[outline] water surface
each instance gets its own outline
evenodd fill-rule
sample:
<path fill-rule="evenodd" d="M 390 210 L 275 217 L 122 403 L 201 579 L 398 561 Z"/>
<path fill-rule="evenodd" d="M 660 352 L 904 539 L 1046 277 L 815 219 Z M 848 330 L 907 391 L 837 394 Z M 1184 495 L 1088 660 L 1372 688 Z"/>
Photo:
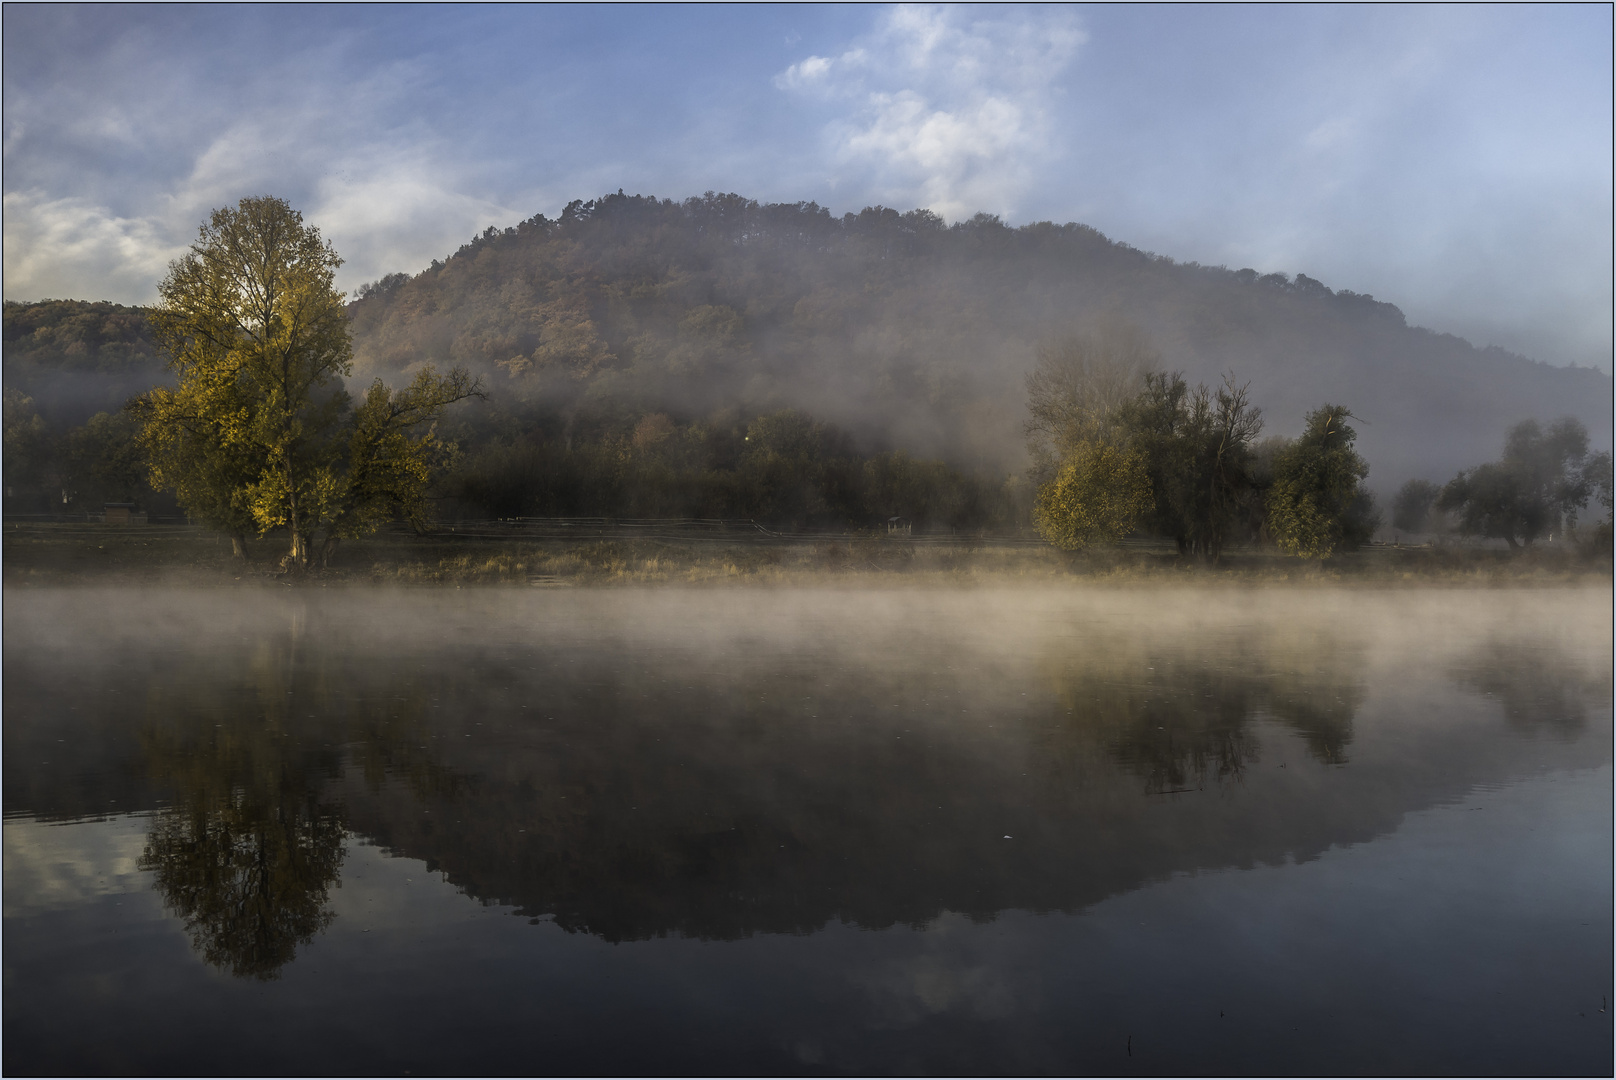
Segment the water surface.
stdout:
<path fill-rule="evenodd" d="M 772 1073 L 1608 1073 L 1611 1068 L 1611 606 L 1608 591 L 830 591 L 750 590 L 312 591 L 7 590 L 4 651 L 4 1067 L 10 1073 Z"/>

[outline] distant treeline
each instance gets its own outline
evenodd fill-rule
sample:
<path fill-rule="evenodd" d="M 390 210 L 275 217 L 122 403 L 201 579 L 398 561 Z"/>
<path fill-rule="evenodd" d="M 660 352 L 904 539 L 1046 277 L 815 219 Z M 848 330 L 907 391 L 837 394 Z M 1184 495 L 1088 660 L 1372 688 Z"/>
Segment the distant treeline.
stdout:
<path fill-rule="evenodd" d="M 1025 521 L 1033 490 L 1025 479 L 974 472 L 897 450 L 861 449 L 845 431 L 792 408 L 749 417 L 732 408 L 696 418 L 637 412 L 610 401 L 563 410 L 506 393 L 497 385 L 491 401 L 467 404 L 441 426 L 457 450 L 435 488 L 442 517 L 564 516 L 753 518 L 784 526 L 867 528 L 899 515 L 916 527 L 954 530 L 1009 529 Z M 136 437 L 139 423 L 120 407 L 127 396 L 168 379 L 142 310 L 110 304 L 52 300 L 37 304 L 5 304 L 6 374 L 4 429 L 6 508 L 8 513 L 77 513 L 99 511 L 106 502 L 131 502 L 160 515 L 180 513 L 171 496 L 151 489 Z M 112 387 L 74 384 L 77 397 L 62 392 L 63 376 L 103 376 Z M 42 407 L 29 391 L 46 395 L 56 407 Z"/>
<path fill-rule="evenodd" d="M 745 421 L 720 417 L 680 424 L 661 412 L 644 415 L 631 426 L 598 421 L 566 429 L 559 417 L 552 428 L 535 427 L 517 438 L 474 440 L 445 477 L 439 490 L 461 509 L 493 516 L 569 516 L 750 518 L 777 526 L 867 528 L 899 516 L 912 527 L 961 531 L 1014 529 L 1024 520 L 1032 491 L 1027 481 L 974 474 L 935 460 L 917 459 L 900 450 L 863 454 L 843 431 L 788 408 Z"/>
<path fill-rule="evenodd" d="M 1019 478 L 996 479 L 896 451 L 861 454 L 843 432 L 797 411 L 783 410 L 746 421 L 676 423 L 664 414 L 648 414 L 627 430 L 607 425 L 540 426 L 508 439 L 464 421 L 446 426 L 469 439 L 434 486 L 440 519 L 535 516 L 750 518 L 779 527 L 872 528 L 898 516 L 913 528 L 950 531 L 1015 530 L 1025 523 L 1032 485 Z M 127 412 L 97 413 L 85 423 L 62 431 L 46 424 L 27 396 L 8 388 L 5 399 L 5 472 L 7 513 L 96 513 L 108 502 L 130 502 L 161 516 L 179 514 L 171 494 L 152 490 L 137 441 L 139 425 Z"/>

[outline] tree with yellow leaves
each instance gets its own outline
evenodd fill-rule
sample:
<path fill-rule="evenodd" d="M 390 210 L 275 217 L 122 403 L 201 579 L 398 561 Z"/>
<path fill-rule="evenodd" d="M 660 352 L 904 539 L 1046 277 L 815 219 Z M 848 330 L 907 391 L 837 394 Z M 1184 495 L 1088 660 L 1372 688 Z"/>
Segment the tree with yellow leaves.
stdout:
<path fill-rule="evenodd" d="M 1040 489 L 1034 509 L 1034 520 L 1041 534 L 1054 545 L 1066 550 L 1079 550 L 1094 544 L 1114 543 L 1132 531 L 1153 505 L 1151 484 L 1143 454 L 1092 439 L 1072 446 L 1053 480 Z"/>
<path fill-rule="evenodd" d="M 343 295 L 332 283 L 341 258 L 286 201 L 268 196 L 243 199 L 237 206 L 214 211 L 187 255 L 171 264 L 150 317 L 156 339 L 167 352 L 178 386 L 153 390 L 135 402 L 154 486 L 174 490 L 188 513 L 232 536 L 239 554 L 246 533 L 284 529 L 291 537 L 285 565 L 298 571 L 327 560 L 339 539 L 367 534 L 397 514 L 419 528 L 429 519 L 426 492 L 432 465 L 452 449 L 437 439 L 433 422 L 449 404 L 481 392 L 462 368 L 440 377 L 427 366 L 400 392 L 376 382 L 356 409 L 341 380 L 351 371 L 351 348 Z"/>

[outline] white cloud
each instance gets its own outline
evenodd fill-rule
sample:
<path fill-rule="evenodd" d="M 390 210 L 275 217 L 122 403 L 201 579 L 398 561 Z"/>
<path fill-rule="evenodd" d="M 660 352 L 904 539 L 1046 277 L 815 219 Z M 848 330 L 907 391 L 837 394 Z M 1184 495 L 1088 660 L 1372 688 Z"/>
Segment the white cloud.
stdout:
<path fill-rule="evenodd" d="M 917 201 L 950 218 L 960 218 L 982 208 L 1007 209 L 1001 204 L 1023 185 L 1027 170 L 1018 157 L 1033 147 L 1035 131 L 1018 102 L 990 95 L 952 110 L 937 109 L 911 90 L 892 95 L 871 94 L 870 111 L 863 124 L 846 130 L 841 152 L 844 159 L 884 162 L 888 169 L 905 172 L 917 189 Z"/>
<path fill-rule="evenodd" d="M 5 194 L 4 265 L 6 297 L 13 299 L 56 297 L 103 298 L 125 303 L 151 303 L 170 260 L 182 255 L 211 210 L 253 195 L 271 194 L 286 198 L 331 241 L 346 261 L 337 280 L 346 289 L 396 270 L 414 271 L 451 251 L 489 224 L 509 224 L 525 215 L 476 192 L 486 187 L 477 163 L 455 149 L 452 133 L 434 133 L 398 107 L 415 73 L 409 65 L 396 64 L 343 84 L 339 92 L 267 94 L 256 104 L 221 114 L 215 124 L 196 123 L 175 151 L 180 165 L 164 180 L 140 179 L 121 188 L 66 195 L 37 186 Z M 164 135 L 154 122 L 118 121 L 126 139 Z M 330 57 L 299 57 L 289 68 L 311 68 L 310 82 Z M 129 203 L 121 214 L 107 204 Z"/>
<path fill-rule="evenodd" d="M 781 89 L 799 89 L 807 87 L 821 85 L 831 70 L 833 62 L 827 57 L 811 56 L 789 67 L 774 79 L 774 84 Z"/>
<path fill-rule="evenodd" d="M 337 283 L 348 289 L 395 271 L 413 271 L 461 246 L 486 225 L 510 223 L 525 215 L 499 203 L 467 193 L 454 175 L 430 154 L 376 152 L 346 163 L 342 170 L 321 179 L 305 218 L 318 226 L 346 261 Z"/>
<path fill-rule="evenodd" d="M 955 219 L 982 210 L 1010 213 L 1040 167 L 1051 159 L 1050 116 L 1058 78 L 1086 37 L 1065 10 L 1008 18 L 972 19 L 965 9 L 906 5 L 890 10 L 870 36 L 834 58 L 811 56 L 787 68 L 774 81 L 778 88 L 840 104 L 844 113 L 825 127 L 833 159 L 842 172 L 836 183 L 862 176 L 876 196 L 901 205 L 920 204 Z"/>
<path fill-rule="evenodd" d="M 118 217 L 105 207 L 79 197 L 51 198 L 38 190 L 4 194 L 3 260 L 6 296 L 13 298 L 77 298 L 106 299 L 129 303 L 146 303 L 155 299 L 157 282 L 164 276 L 168 262 L 184 253 L 186 245 L 149 217 Z"/>

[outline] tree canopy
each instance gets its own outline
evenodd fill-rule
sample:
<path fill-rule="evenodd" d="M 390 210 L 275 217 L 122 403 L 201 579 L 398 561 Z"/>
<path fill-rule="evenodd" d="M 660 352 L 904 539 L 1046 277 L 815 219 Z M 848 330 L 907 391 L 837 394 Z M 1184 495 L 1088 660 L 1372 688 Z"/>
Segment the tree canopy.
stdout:
<path fill-rule="evenodd" d="M 1154 499 L 1149 525 L 1154 532 L 1174 539 L 1181 553 L 1192 553 L 1215 560 L 1251 517 L 1253 444 L 1262 427 L 1261 411 L 1251 403 L 1247 386 L 1235 382 L 1231 374 L 1215 392 L 1202 385 L 1190 389 L 1180 373 L 1146 373 L 1142 391 L 1123 409 L 1123 426 L 1145 459 Z"/>
<path fill-rule="evenodd" d="M 1427 531 L 1431 525 L 1436 502 L 1441 493 L 1441 487 L 1429 481 L 1418 479 L 1410 479 L 1399 488 L 1392 502 L 1392 524 L 1396 529 L 1410 533 L 1421 533 Z"/>
<path fill-rule="evenodd" d="M 1530 546 L 1539 538 L 1576 525 L 1577 515 L 1597 491 L 1608 506 L 1609 454 L 1588 454 L 1588 432 L 1578 420 L 1567 416 L 1543 428 L 1535 419 L 1514 424 L 1505 437 L 1502 459 L 1461 472 L 1443 488 L 1436 507 L 1455 515 L 1455 529 L 1464 534 L 1505 540 L 1511 548 Z"/>
<path fill-rule="evenodd" d="M 174 263 L 158 290 L 162 301 L 150 314 L 154 337 L 166 352 L 178 386 L 154 388 L 135 404 L 154 485 L 172 489 L 190 513 L 240 541 L 246 532 L 283 529 L 290 535 L 289 566 L 305 570 L 316 556 L 325 559 L 337 540 L 370 532 L 394 513 L 424 525 L 427 470 L 445 450 L 431 429 L 417 435 L 446 405 L 478 392 L 471 377 L 460 368 L 441 378 L 426 366 L 408 388 L 395 393 L 377 380 L 356 410 L 343 385 L 352 354 L 343 296 L 332 284 L 340 260 L 330 245 L 283 200 L 260 196 L 214 212 L 187 255 Z"/>
<path fill-rule="evenodd" d="M 1368 541 L 1380 523 L 1370 494 L 1362 485 L 1370 467 L 1353 447 L 1357 431 L 1346 422 L 1352 415 L 1344 406 L 1326 404 L 1308 414 L 1304 434 L 1276 455 L 1268 505 L 1269 531 L 1282 550 L 1304 557 L 1325 558 L 1342 546 L 1352 547 Z"/>
<path fill-rule="evenodd" d="M 1052 480 L 1040 489 L 1033 515 L 1040 532 L 1056 546 L 1066 550 L 1080 550 L 1094 544 L 1114 543 L 1132 532 L 1151 506 L 1152 489 L 1143 454 L 1136 450 L 1120 449 L 1099 440 L 1075 445 Z"/>
<path fill-rule="evenodd" d="M 1191 389 L 1181 373 L 1156 370 L 1157 356 L 1137 329 L 1113 324 L 1091 337 L 1076 337 L 1040 350 L 1038 367 L 1027 380 L 1029 418 L 1025 425 L 1035 477 L 1042 479 L 1034 514 L 1039 530 L 1056 545 L 1070 549 L 1116 541 L 1135 530 L 1172 538 L 1180 550 L 1212 560 L 1257 517 L 1252 475 L 1253 443 L 1262 426 L 1261 411 L 1250 403 L 1249 390 L 1229 376 L 1215 392 L 1202 385 Z"/>

